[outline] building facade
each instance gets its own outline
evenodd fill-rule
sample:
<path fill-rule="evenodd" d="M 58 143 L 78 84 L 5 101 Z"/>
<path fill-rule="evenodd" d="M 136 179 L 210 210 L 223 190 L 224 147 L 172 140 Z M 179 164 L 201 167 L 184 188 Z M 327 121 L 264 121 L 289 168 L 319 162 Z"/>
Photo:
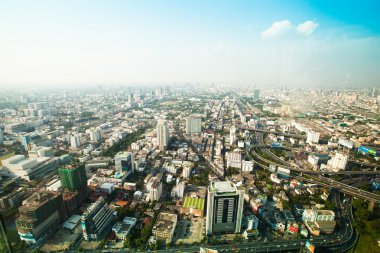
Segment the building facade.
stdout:
<path fill-rule="evenodd" d="M 241 230 L 241 226 L 243 210 L 243 204 L 244 200 L 243 196 L 244 192 L 243 190 L 238 190 L 235 185 L 228 181 L 222 181 L 220 182 L 212 182 L 208 188 L 207 206 L 206 227 L 206 233 L 209 235 L 215 234 L 232 233 L 239 233 Z"/>

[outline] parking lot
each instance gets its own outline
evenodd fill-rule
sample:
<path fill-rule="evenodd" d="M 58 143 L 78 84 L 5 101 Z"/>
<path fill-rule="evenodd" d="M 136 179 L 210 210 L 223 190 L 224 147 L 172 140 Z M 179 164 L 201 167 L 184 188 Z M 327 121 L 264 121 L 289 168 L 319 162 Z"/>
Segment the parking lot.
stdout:
<path fill-rule="evenodd" d="M 193 218 L 190 220 L 184 219 L 179 221 L 177 224 L 174 240 L 175 244 L 190 244 L 201 241 L 203 237 L 204 228 L 203 226 L 204 218 Z"/>

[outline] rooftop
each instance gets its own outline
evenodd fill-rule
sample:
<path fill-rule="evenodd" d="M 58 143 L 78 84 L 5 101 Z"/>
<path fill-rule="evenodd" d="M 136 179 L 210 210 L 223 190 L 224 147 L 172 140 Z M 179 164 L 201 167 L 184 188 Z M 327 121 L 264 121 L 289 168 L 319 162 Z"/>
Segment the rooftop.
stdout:
<path fill-rule="evenodd" d="M 214 191 L 218 193 L 229 193 L 236 192 L 236 188 L 235 187 L 231 182 L 227 181 L 220 181 L 216 182 L 212 182 L 210 187 L 212 191 Z"/>

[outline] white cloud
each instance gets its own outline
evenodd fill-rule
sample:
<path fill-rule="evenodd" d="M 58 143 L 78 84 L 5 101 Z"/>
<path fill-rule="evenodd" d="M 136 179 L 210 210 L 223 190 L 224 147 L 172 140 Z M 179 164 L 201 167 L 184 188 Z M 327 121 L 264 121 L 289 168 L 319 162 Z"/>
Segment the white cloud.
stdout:
<path fill-rule="evenodd" d="M 296 29 L 299 34 L 305 35 L 307 36 L 313 33 L 315 29 L 320 25 L 314 21 L 308 20 L 303 23 L 299 24 Z"/>
<path fill-rule="evenodd" d="M 285 20 L 281 21 L 277 21 L 272 24 L 271 27 L 270 27 L 261 33 L 261 34 L 263 38 L 272 37 L 282 34 L 291 29 L 292 25 L 290 21 L 288 20 Z"/>

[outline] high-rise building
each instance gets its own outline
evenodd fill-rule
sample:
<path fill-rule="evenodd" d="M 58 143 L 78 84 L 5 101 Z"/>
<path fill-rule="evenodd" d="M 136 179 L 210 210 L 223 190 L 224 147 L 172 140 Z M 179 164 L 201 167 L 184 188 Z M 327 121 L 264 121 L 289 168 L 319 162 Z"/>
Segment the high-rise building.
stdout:
<path fill-rule="evenodd" d="M 212 182 L 208 188 L 207 208 L 206 227 L 206 233 L 209 235 L 213 234 L 230 233 L 239 233 L 241 229 L 242 218 L 243 212 L 243 204 L 244 200 L 243 196 L 244 192 L 243 190 L 239 190 L 234 184 L 228 181 L 221 181 L 219 182 Z"/>
<path fill-rule="evenodd" d="M 62 204 L 62 193 L 46 191 L 41 191 L 34 194 L 22 202 L 24 203 L 19 209 L 20 216 L 16 220 L 16 227 L 21 240 L 25 241 L 28 245 L 37 243 L 44 240 L 58 228 L 65 217 L 65 210 Z"/>
<path fill-rule="evenodd" d="M 96 202 L 91 204 L 83 214 L 81 217 L 81 223 L 83 238 L 87 241 L 95 241 L 100 239 L 107 233 L 107 228 L 111 229 L 110 225 L 112 220 L 112 215 L 113 211 L 101 196 Z"/>
<path fill-rule="evenodd" d="M 58 173 L 63 190 L 63 202 L 66 209 L 69 215 L 74 214 L 78 208 L 79 208 L 83 201 L 89 194 L 87 183 L 87 177 L 86 172 L 84 166 L 74 166 L 68 165 L 58 169 Z"/>
<path fill-rule="evenodd" d="M 89 131 L 90 136 L 90 140 L 93 142 L 98 142 L 102 139 L 101 130 L 98 128 L 94 128 Z"/>
<path fill-rule="evenodd" d="M 116 154 L 114 158 L 115 160 L 115 169 L 124 171 L 125 172 L 126 172 L 127 177 L 132 174 L 133 174 L 135 169 L 134 166 L 134 157 L 132 153 L 130 152 L 120 152 Z"/>
<path fill-rule="evenodd" d="M 150 194 L 150 201 L 159 201 L 161 197 L 162 193 L 162 182 L 156 181 L 154 181 L 151 187 Z"/>
<path fill-rule="evenodd" d="M 167 125 L 166 122 L 158 122 L 157 127 L 157 137 L 160 151 L 161 150 L 166 150 L 168 146 L 169 140 L 169 130 Z"/>
<path fill-rule="evenodd" d="M 0 145 L 2 145 L 4 140 L 3 133 L 2 129 L 0 127 Z"/>
<path fill-rule="evenodd" d="M 186 119 L 186 133 L 190 134 L 197 133 L 201 133 L 201 119 L 200 117 L 192 116 L 188 116 Z"/>
<path fill-rule="evenodd" d="M 82 186 L 87 186 L 87 179 L 86 172 L 84 166 L 77 166 L 79 167 L 71 166 L 67 166 L 58 169 L 58 172 L 62 187 L 65 189 L 72 190 L 80 190 L 84 187 Z"/>
<path fill-rule="evenodd" d="M 236 133 L 236 127 L 234 126 L 233 125 L 230 129 L 230 145 L 233 145 L 236 141 L 237 140 Z"/>
<path fill-rule="evenodd" d="M 256 89 L 254 90 L 253 99 L 255 103 L 257 101 L 260 100 L 260 90 L 259 89 Z"/>
<path fill-rule="evenodd" d="M 70 142 L 71 148 L 77 149 L 76 148 L 80 147 L 81 143 L 80 136 L 79 134 L 76 134 L 70 137 Z"/>

